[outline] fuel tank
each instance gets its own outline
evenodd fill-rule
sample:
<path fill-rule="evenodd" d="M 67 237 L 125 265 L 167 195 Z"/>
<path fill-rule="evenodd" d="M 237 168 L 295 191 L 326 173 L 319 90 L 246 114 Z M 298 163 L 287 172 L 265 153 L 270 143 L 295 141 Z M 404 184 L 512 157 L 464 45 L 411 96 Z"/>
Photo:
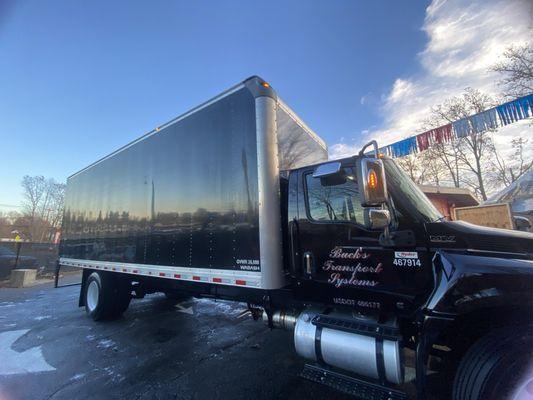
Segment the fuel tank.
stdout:
<path fill-rule="evenodd" d="M 381 373 L 388 382 L 396 384 L 404 383 L 404 366 L 401 348 L 399 340 L 379 339 L 375 336 L 316 326 L 314 318 L 320 313 L 313 311 L 304 311 L 297 317 L 294 333 L 295 348 L 299 355 L 309 360 L 323 362 L 328 365 L 352 372 L 358 375 L 375 379 L 380 379 L 380 367 L 385 370 Z M 367 326 L 376 324 L 375 320 L 361 318 L 359 323 Z M 346 318 L 346 315 L 338 315 L 339 318 Z M 317 334 L 317 329 L 322 330 Z"/>

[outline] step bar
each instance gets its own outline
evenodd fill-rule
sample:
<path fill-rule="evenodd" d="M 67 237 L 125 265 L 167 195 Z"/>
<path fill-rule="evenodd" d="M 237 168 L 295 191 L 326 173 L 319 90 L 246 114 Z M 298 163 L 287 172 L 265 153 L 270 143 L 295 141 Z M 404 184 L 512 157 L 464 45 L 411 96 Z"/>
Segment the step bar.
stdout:
<path fill-rule="evenodd" d="M 305 379 L 321 384 L 350 395 L 362 400 L 408 400 L 407 394 L 401 391 L 377 384 L 369 382 L 328 370 L 315 365 L 306 364 L 299 376 Z"/>

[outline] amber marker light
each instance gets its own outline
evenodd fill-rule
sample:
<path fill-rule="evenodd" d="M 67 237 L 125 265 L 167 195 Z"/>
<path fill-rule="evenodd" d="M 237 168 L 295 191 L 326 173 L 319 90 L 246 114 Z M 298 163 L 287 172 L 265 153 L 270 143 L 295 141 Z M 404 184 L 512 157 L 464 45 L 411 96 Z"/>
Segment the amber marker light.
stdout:
<path fill-rule="evenodd" d="M 262 82 L 261 85 L 266 88 L 269 88 L 270 87 L 269 83 L 265 82 Z"/>
<path fill-rule="evenodd" d="M 369 188 L 373 189 L 377 188 L 377 176 L 376 172 L 372 169 L 368 172 L 368 184 Z"/>

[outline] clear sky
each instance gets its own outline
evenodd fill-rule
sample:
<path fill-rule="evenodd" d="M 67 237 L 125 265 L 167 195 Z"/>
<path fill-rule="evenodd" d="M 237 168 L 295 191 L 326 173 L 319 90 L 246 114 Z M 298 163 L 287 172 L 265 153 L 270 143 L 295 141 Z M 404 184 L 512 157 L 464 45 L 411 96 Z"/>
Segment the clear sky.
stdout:
<path fill-rule="evenodd" d="M 162 1 L 0 0 L 0 204 L 20 204 L 20 182 L 23 175 L 43 175 L 63 182 L 68 175 L 251 75 L 259 75 L 271 83 L 281 97 L 325 140 L 336 155 L 352 151 L 375 132 L 385 132 L 391 138 L 391 131 L 410 134 L 409 116 L 398 110 L 413 110 L 412 98 L 422 102 L 426 91 L 433 93 L 445 83 L 432 62 L 438 62 L 446 54 L 458 54 L 453 47 L 483 43 L 471 21 L 461 22 L 460 16 L 448 22 L 454 12 L 478 14 L 493 6 L 495 17 L 510 18 L 502 2 L 481 1 L 472 9 L 472 2 L 414 1 L 284 1 L 280 2 L 228 1 Z M 453 94 L 462 71 L 450 73 L 443 72 L 448 84 L 440 95 Z M 517 15 L 523 14 L 523 3 L 517 0 L 513 6 Z M 513 37 L 497 42 L 495 54 Z M 496 28 L 482 25 L 491 32 Z"/>

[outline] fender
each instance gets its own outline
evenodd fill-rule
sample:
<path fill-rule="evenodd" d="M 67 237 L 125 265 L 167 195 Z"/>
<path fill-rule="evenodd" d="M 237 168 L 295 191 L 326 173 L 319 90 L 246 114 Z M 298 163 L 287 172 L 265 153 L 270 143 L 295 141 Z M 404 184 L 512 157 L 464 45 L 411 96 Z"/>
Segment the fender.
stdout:
<path fill-rule="evenodd" d="M 422 309 L 418 319 L 419 328 L 416 352 L 416 364 L 417 398 L 426 398 L 427 380 L 427 363 L 430 349 L 442 330 L 446 329 L 457 317 L 483 308 L 487 309 L 500 306 L 512 306 L 529 307 L 533 312 L 533 260 L 512 258 L 501 253 L 501 257 L 486 256 L 470 251 L 451 251 L 438 250 L 433 257 L 434 289 L 425 305 Z"/>
<path fill-rule="evenodd" d="M 485 253 L 466 251 L 440 251 L 436 252 L 433 259 L 435 278 L 435 287 L 424 309 L 426 315 L 461 315 L 483 308 L 491 308 L 501 306 L 533 307 L 533 260 L 513 258 L 502 253 L 497 256 L 490 256 Z"/>

